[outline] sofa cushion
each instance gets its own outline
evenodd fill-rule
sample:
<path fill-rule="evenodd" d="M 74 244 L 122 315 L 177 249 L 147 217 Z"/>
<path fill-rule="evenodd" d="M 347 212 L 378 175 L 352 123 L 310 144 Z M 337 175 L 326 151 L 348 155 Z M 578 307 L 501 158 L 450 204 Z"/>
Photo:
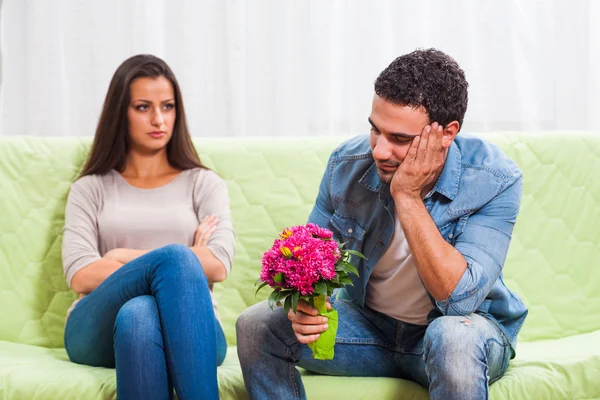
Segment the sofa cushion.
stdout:
<path fill-rule="evenodd" d="M 52 349 L 8 342 L 0 340 L 0 398 L 15 400 L 67 400 L 116 399 L 116 377 L 115 370 L 99 367 L 92 367 L 71 363 L 64 349 Z M 235 347 L 229 349 L 224 363 L 218 368 L 220 399 L 242 399 L 247 397 L 238 361 Z"/>
<path fill-rule="evenodd" d="M 512 361 L 508 370 L 502 378 L 490 386 L 490 400 L 516 400 L 521 399 L 552 400 L 597 399 L 600 391 L 600 331 L 565 338 L 523 343 L 519 344 L 517 357 Z M 354 378 L 321 376 L 304 372 L 306 376 L 303 380 L 305 384 L 308 398 L 379 399 L 393 399 L 428 400 L 428 391 L 415 383 L 404 380 L 388 378 Z"/>
<path fill-rule="evenodd" d="M 519 345 L 519 354 L 503 378 L 490 386 L 490 399 L 507 399 L 565 400 L 594 398 L 600 391 L 600 331 L 595 333 L 578 335 L 567 338 L 523 343 Z M 0 397 L 13 400 L 96 399 L 114 399 L 116 395 L 115 370 L 77 365 L 69 361 L 64 349 L 52 349 L 0 341 Z M 410 381 L 390 378 L 355 378 L 324 376 L 301 370 L 308 398 L 369 399 L 376 393 L 376 399 L 428 399 L 428 393 L 424 388 Z M 243 399 L 247 398 L 235 347 L 230 347 L 223 365 L 218 368 L 220 398 L 224 400 Z"/>
<path fill-rule="evenodd" d="M 572 132 L 506 133 L 484 136 L 499 145 L 524 171 L 525 184 L 522 205 L 504 271 L 505 282 L 526 302 L 530 312 L 521 332 L 515 360 L 505 377 L 491 387 L 492 398 L 600 398 L 599 353 L 600 333 L 600 231 L 596 225 L 600 218 L 600 180 L 593 174 L 600 169 L 600 134 Z M 104 398 L 114 392 L 114 370 L 94 370 L 67 362 L 63 347 L 64 316 L 75 295 L 68 290 L 62 272 L 60 249 L 65 203 L 71 182 L 75 180 L 89 148 L 90 139 L 67 138 L 0 137 L 0 316 L 0 398 Z M 328 156 L 343 138 L 212 138 L 194 140 L 204 162 L 222 176 L 228 184 L 237 239 L 232 275 L 215 289 L 228 343 L 235 346 L 235 320 L 246 307 L 265 298 L 267 290 L 255 297 L 253 283 L 258 277 L 262 252 L 269 248 L 278 232 L 286 226 L 304 223 L 314 201 Z M 398 389 L 425 396 L 424 389 L 412 383 L 393 379 L 358 379 L 311 376 L 306 379 L 308 394 L 329 390 L 319 380 L 342 383 L 335 390 L 342 390 L 348 398 L 372 398 L 374 393 L 398 397 Z M 231 348 L 226 363 L 219 370 L 222 394 L 245 396 L 234 352 Z M 78 377 L 71 386 L 61 380 Z M 41 397 L 45 393 L 61 393 L 61 396 Z M 68 397 L 72 394 L 90 394 L 80 397 Z"/>
<path fill-rule="evenodd" d="M 600 136 L 594 134 L 559 132 L 555 133 L 511 133 L 489 134 L 485 137 L 500 145 L 518 164 L 524 172 L 525 182 L 522 207 L 505 267 L 505 282 L 522 297 L 531 311 L 520 335 L 523 340 L 550 339 L 600 330 L 600 290 L 600 268 L 596 268 L 600 255 L 600 232 L 593 221 L 600 221 L 600 179 L 591 179 L 590 171 L 597 171 L 600 166 Z M 64 222 L 64 205 L 71 181 L 75 179 L 89 147 L 90 139 L 62 138 L 0 137 L 0 277 L 0 312 L 4 323 L 0 325 L 0 340 L 61 348 L 65 313 L 74 297 L 64 282 L 60 257 L 61 229 Z M 215 286 L 228 342 L 235 345 L 234 323 L 240 312 L 266 296 L 266 291 L 255 298 L 252 285 L 258 276 L 260 256 L 280 230 L 287 225 L 304 223 L 314 200 L 327 158 L 342 138 L 249 138 L 221 139 L 211 138 L 194 141 L 204 162 L 222 176 L 228 184 L 237 238 L 236 255 L 232 274 L 224 283 Z"/>

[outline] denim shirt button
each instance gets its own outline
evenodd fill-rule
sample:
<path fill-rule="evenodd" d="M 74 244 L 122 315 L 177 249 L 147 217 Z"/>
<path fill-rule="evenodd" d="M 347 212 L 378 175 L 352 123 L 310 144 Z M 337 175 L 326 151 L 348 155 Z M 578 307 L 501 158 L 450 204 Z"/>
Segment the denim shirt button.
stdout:
<path fill-rule="evenodd" d="M 453 234 L 451 232 L 448 236 L 449 239 L 452 239 L 453 238 Z"/>
<path fill-rule="evenodd" d="M 354 230 L 350 228 L 349 230 L 348 228 L 348 233 L 352 233 L 353 231 Z"/>

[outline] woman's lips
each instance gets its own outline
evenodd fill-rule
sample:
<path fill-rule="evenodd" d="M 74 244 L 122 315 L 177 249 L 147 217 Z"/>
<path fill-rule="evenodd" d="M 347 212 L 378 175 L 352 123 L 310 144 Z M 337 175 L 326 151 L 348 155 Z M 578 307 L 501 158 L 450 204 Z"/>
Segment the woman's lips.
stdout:
<path fill-rule="evenodd" d="M 165 132 L 161 132 L 155 131 L 157 132 L 149 132 L 151 133 L 147 134 L 153 138 L 162 138 L 165 134 Z"/>

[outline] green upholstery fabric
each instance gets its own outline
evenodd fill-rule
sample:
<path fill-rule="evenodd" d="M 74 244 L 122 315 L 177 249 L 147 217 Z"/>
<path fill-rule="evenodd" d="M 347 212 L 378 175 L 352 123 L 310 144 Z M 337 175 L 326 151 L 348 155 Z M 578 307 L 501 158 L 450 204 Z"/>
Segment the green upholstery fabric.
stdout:
<path fill-rule="evenodd" d="M 555 133 L 502 133 L 485 135 L 516 161 L 524 172 L 525 188 L 521 211 L 505 268 L 505 282 L 524 299 L 531 311 L 521 333 L 516 357 L 505 376 L 489 388 L 491 399 L 600 399 L 600 230 L 595 226 L 600 219 L 600 178 L 595 174 L 600 168 L 600 135 L 571 132 Z M 90 139 L 0 137 L 0 399 L 110 399 L 115 397 L 115 370 L 82 366 L 69 362 L 63 348 L 64 314 L 75 296 L 68 289 L 62 274 L 60 247 L 65 203 L 70 184 L 76 178 L 90 144 Z M 228 182 L 237 239 L 236 257 L 232 273 L 225 283 L 216 285 L 219 307 L 229 345 L 235 346 L 235 319 L 246 307 L 265 298 L 255 297 L 253 284 L 258 276 L 261 255 L 284 226 L 304 223 L 314 201 L 320 180 L 329 154 L 344 138 L 230 139 L 209 138 L 194 141 L 204 162 Z M 398 379 L 325 377 L 304 372 L 308 398 L 382 399 L 386 398 L 427 399 L 427 391 L 414 383 Z M 234 347 L 230 347 L 226 361 L 219 369 L 221 399 L 247 398 Z"/>

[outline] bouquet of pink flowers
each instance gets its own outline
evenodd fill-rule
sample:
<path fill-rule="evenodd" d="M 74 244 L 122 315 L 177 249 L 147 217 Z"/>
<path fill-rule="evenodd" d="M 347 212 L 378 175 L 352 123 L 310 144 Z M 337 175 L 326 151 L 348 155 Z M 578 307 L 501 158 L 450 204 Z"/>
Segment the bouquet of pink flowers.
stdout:
<path fill-rule="evenodd" d="M 308 222 L 305 226 L 296 226 L 285 229 L 274 242 L 273 246 L 262 256 L 262 268 L 257 292 L 267 285 L 274 289 L 267 300 L 272 309 L 274 305 L 282 305 L 287 313 L 291 309 L 296 312 L 297 303 L 301 299 L 306 301 L 318 310 L 319 314 L 328 318 L 328 329 L 314 342 L 309 344 L 315 359 L 333 359 L 338 320 L 336 310 L 326 311 L 326 297 L 332 295 L 334 290 L 352 284 L 349 274 L 359 275 L 356 267 L 350 263 L 351 254 L 365 259 L 359 251 L 343 249 L 344 245 L 333 240 L 333 232 Z"/>

